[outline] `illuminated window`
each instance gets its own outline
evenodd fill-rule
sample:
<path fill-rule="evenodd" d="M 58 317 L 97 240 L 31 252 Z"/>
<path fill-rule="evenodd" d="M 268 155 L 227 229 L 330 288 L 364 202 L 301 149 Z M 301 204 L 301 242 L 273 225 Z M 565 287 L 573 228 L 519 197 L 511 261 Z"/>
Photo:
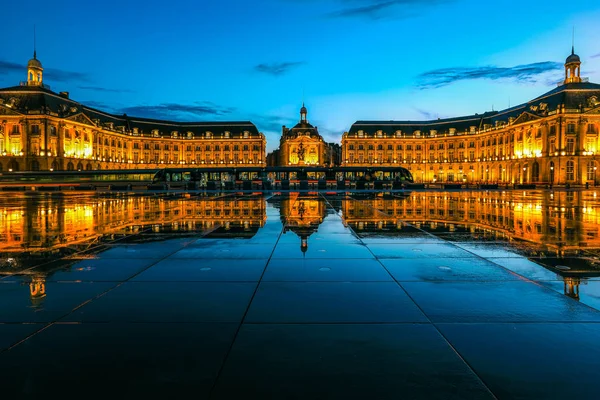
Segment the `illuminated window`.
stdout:
<path fill-rule="evenodd" d="M 568 138 L 567 141 L 567 149 L 566 147 L 567 152 L 572 153 L 574 152 L 574 145 L 575 139 L 573 138 Z"/>
<path fill-rule="evenodd" d="M 567 124 L 567 133 L 575 133 L 575 124 L 571 123 Z"/>
<path fill-rule="evenodd" d="M 587 180 L 595 182 L 596 168 L 595 162 L 588 162 L 587 167 Z"/>
<path fill-rule="evenodd" d="M 574 163 L 571 159 L 570 161 L 567 161 L 566 168 L 566 179 L 569 180 L 574 180 Z"/>

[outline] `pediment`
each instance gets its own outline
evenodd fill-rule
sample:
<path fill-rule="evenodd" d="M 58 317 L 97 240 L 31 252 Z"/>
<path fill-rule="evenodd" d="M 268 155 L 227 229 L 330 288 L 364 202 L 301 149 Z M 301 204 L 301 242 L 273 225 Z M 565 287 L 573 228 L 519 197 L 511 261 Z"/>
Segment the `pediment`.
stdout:
<path fill-rule="evenodd" d="M 70 121 L 84 124 L 94 126 L 96 125 L 93 121 L 84 114 L 83 113 L 79 113 L 65 118 L 66 121 Z"/>
<path fill-rule="evenodd" d="M 528 122 L 541 119 L 537 116 L 528 112 L 523 112 L 517 119 L 513 121 L 513 124 L 519 124 Z"/>
<path fill-rule="evenodd" d="M 600 103 L 593 108 L 586 111 L 585 110 L 585 114 L 600 114 Z"/>
<path fill-rule="evenodd" d="M 23 115 L 23 114 L 16 111 L 9 107 L 3 104 L 0 104 L 0 115 L 16 116 L 20 116 Z"/>

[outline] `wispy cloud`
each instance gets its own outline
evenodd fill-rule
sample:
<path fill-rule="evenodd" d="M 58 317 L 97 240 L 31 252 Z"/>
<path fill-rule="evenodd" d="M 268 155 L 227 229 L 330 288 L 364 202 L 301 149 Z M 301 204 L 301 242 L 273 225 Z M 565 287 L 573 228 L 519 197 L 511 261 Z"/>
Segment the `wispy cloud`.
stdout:
<path fill-rule="evenodd" d="M 89 81 L 90 79 L 89 75 L 85 73 L 79 72 L 69 71 L 51 68 L 44 68 L 44 78 L 53 81 L 65 82 L 78 81 Z"/>
<path fill-rule="evenodd" d="M 536 83 L 544 80 L 543 75 L 550 72 L 554 72 L 562 69 L 563 65 L 557 62 L 546 61 L 510 67 L 487 66 L 477 67 L 465 67 L 445 68 L 424 72 L 418 76 L 418 87 L 422 89 L 436 88 L 449 85 L 455 82 L 466 80 L 483 79 L 496 80 L 507 79 L 530 83 Z"/>
<path fill-rule="evenodd" d="M 133 91 L 126 89 L 113 89 L 95 86 L 78 86 L 79 89 L 92 91 L 108 93 L 130 93 Z"/>
<path fill-rule="evenodd" d="M 109 112 L 110 113 L 115 112 L 115 107 L 106 103 L 98 101 L 92 100 L 88 100 L 79 102 L 85 106 L 97 109 L 105 112 Z"/>
<path fill-rule="evenodd" d="M 191 104 L 175 103 L 166 103 L 155 105 L 143 105 L 131 106 L 118 109 L 119 113 L 125 113 L 129 115 L 149 118 L 173 120 L 184 120 L 193 117 L 203 117 L 210 116 L 217 117 L 230 114 L 236 110 L 230 107 L 222 107 L 209 102 L 195 102 Z"/>
<path fill-rule="evenodd" d="M 89 81 L 89 77 L 86 73 L 70 71 L 53 68 L 44 68 L 44 79 L 52 81 L 64 82 L 75 81 Z M 22 73 L 26 77 L 27 66 L 25 65 L 8 61 L 0 60 L 0 74 Z"/>
<path fill-rule="evenodd" d="M 438 4 L 451 2 L 456 0 L 431 0 L 427 1 L 423 0 L 338 0 L 346 6 L 339 10 L 327 14 L 328 17 L 335 18 L 365 18 L 375 20 L 386 18 L 409 18 L 424 12 L 430 7 Z"/>
<path fill-rule="evenodd" d="M 425 110 L 417 108 L 414 108 L 415 111 L 421 115 L 424 119 L 428 120 L 432 120 L 437 118 L 434 114 Z"/>
<path fill-rule="evenodd" d="M 594 55 L 592 55 L 591 58 L 596 58 L 600 57 L 600 53 Z"/>
<path fill-rule="evenodd" d="M 22 72 L 24 75 L 26 71 L 26 67 L 20 64 L 15 63 L 7 61 L 0 60 L 0 74 L 7 74 L 17 72 Z"/>
<path fill-rule="evenodd" d="M 265 132 L 281 133 L 282 126 L 285 125 L 290 126 L 294 124 L 293 119 L 286 117 L 276 116 L 270 115 L 254 114 L 250 116 L 250 120 L 257 126 L 260 131 Z"/>
<path fill-rule="evenodd" d="M 301 66 L 305 64 L 305 62 L 278 62 L 274 63 L 262 63 L 255 66 L 254 70 L 258 72 L 274 76 L 279 76 L 287 73 L 296 68 Z"/>

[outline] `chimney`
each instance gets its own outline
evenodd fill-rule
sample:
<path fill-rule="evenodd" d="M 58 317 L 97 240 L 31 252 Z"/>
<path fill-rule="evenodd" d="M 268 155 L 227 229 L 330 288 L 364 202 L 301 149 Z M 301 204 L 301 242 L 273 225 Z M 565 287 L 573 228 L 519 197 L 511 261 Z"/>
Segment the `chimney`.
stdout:
<path fill-rule="evenodd" d="M 65 98 L 68 99 L 69 99 L 69 92 L 65 91 L 61 91 L 59 94 L 60 96 Z"/>

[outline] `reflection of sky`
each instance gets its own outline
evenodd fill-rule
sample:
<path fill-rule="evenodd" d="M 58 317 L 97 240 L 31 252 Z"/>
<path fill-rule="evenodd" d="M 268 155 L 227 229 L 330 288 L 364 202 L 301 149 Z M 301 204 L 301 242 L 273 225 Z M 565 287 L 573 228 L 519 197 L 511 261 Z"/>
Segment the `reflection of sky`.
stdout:
<path fill-rule="evenodd" d="M 46 69 L 46 81 L 55 91 L 70 90 L 72 98 L 102 108 L 133 115 L 192 120 L 251 119 L 267 136 L 270 150 L 276 147 L 282 124 L 294 124 L 303 97 L 309 108 L 309 120 L 319 126 L 326 138 L 337 141 L 356 119 L 417 119 L 453 116 L 504 108 L 530 99 L 552 88 L 562 75 L 560 67 L 570 50 L 572 26 L 576 25 L 576 49 L 583 61 L 583 75 L 600 82 L 600 47 L 597 43 L 600 8 L 597 1 L 581 0 L 575 8 L 557 0 L 528 2 L 525 8 L 520 1 L 484 2 L 473 0 L 401 1 L 367 0 L 220 0 L 162 2 L 153 0 L 144 3 L 107 0 L 101 6 L 92 2 L 69 1 L 53 2 L 35 0 L 28 3 L 25 13 L 18 2 L 9 3 L 3 28 L 8 34 L 0 60 L 0 87 L 10 86 L 25 78 L 25 71 L 18 67 L 30 58 L 33 24 L 38 25 L 38 55 Z M 422 89 L 422 85 L 440 86 L 440 69 L 446 69 L 441 87 Z"/>

